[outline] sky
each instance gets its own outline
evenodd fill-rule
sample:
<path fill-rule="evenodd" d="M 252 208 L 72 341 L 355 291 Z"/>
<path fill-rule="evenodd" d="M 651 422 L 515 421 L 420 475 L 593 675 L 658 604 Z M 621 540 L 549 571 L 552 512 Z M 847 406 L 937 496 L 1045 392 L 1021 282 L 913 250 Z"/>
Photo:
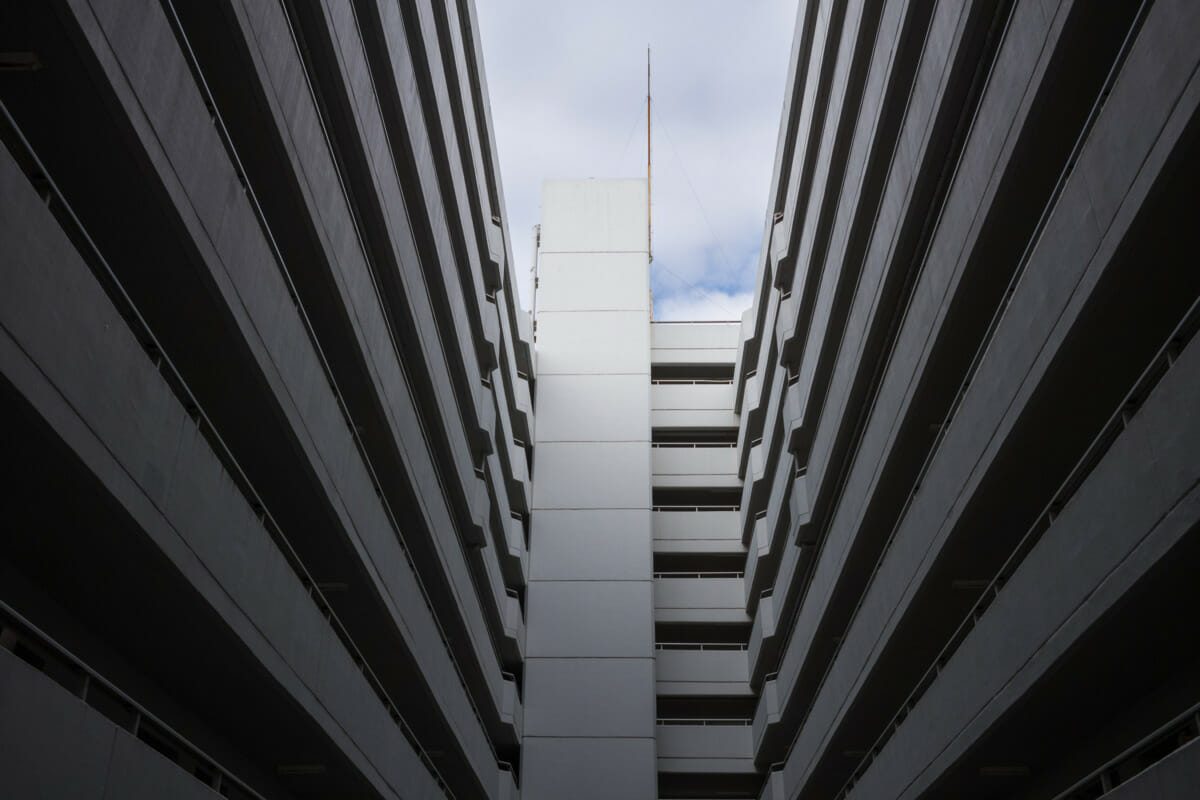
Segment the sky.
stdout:
<path fill-rule="evenodd" d="M 779 127 L 797 0 L 475 0 L 517 279 L 523 308 L 530 305 L 528 278 L 534 225 L 539 221 L 541 183 L 544 178 L 643 177 L 646 164 L 646 47 L 652 48 L 652 285 L 655 320 L 737 319 L 751 305 Z"/>

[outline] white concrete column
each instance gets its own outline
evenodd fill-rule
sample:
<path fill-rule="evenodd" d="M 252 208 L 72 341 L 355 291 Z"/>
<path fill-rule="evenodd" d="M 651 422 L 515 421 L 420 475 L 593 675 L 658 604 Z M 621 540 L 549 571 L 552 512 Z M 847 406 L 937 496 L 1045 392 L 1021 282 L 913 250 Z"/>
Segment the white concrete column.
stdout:
<path fill-rule="evenodd" d="M 645 180 L 549 180 L 543 186 L 541 255 L 537 296 L 537 395 L 530 582 L 528 595 L 522 795 L 529 800 L 556 798 L 656 798 L 655 703 L 650 453 L 650 325 L 647 237 L 647 188 Z"/>

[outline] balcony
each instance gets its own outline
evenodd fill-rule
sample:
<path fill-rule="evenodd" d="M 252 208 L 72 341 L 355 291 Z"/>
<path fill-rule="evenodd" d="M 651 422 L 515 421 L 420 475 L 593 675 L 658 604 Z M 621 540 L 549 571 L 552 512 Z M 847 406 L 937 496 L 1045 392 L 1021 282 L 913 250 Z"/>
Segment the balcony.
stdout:
<path fill-rule="evenodd" d="M 684 379 L 674 380 L 654 380 L 651 386 L 651 403 L 652 425 L 657 428 L 737 428 L 739 418 L 733 410 L 734 396 L 734 386 L 731 381 L 714 379 L 688 380 Z"/>
<path fill-rule="evenodd" d="M 507 455 L 511 475 L 511 479 L 507 486 L 507 495 L 510 507 L 521 513 L 528 513 L 531 506 L 531 488 L 532 484 L 529 473 L 527 453 L 522 442 L 512 438 L 506 443 Z"/>
<path fill-rule="evenodd" d="M 651 325 L 652 338 L 651 363 L 688 364 L 733 363 L 736 359 L 738 345 L 740 341 L 740 324 L 736 322 L 702 322 L 668 323 L 658 322 Z"/>
<path fill-rule="evenodd" d="M 741 483 L 737 476 L 736 450 L 733 446 L 726 444 L 699 443 L 695 444 L 672 443 L 668 444 L 657 444 L 652 447 L 652 478 L 654 487 L 693 487 L 734 488 L 739 487 Z"/>
<path fill-rule="evenodd" d="M 794 293 L 788 295 L 787 299 L 781 301 L 777 317 L 775 332 L 781 362 L 787 364 L 793 364 L 798 362 L 801 355 L 799 346 L 800 342 L 796 334 L 802 297 L 802 293 Z M 806 329 L 801 325 L 801 332 Z"/>
<path fill-rule="evenodd" d="M 498 778 L 498 785 L 496 797 L 500 800 L 518 800 L 520 793 L 512 770 L 502 768 L 499 773 Z"/>
<path fill-rule="evenodd" d="M 757 605 L 758 597 L 762 587 L 757 586 L 760 564 L 760 560 L 769 556 L 770 538 L 767 534 L 766 516 L 756 518 L 752 524 L 745 569 L 744 589 L 748 610 Z"/>
<path fill-rule="evenodd" d="M 704 410 L 733 411 L 734 389 L 732 381 L 718 378 L 692 380 L 691 379 L 654 379 L 651 388 L 651 408 L 655 410 Z"/>
<path fill-rule="evenodd" d="M 524 661 L 525 625 L 524 615 L 517 592 L 509 588 L 504 595 L 504 630 L 505 636 L 502 642 L 502 651 L 506 661 L 520 663 Z"/>
<path fill-rule="evenodd" d="M 741 457 L 739 464 L 739 472 L 744 473 L 747 467 L 746 462 L 750 448 L 749 444 L 755 440 L 761 438 L 762 413 L 760 409 L 761 393 L 761 385 L 756 371 L 749 371 L 744 380 L 744 390 L 741 414 L 738 420 L 738 433 L 737 440 Z"/>
<path fill-rule="evenodd" d="M 524 441 L 531 441 L 533 428 L 532 421 L 534 415 L 532 397 L 528 378 L 519 372 L 517 378 L 514 382 L 515 406 L 512 410 L 512 421 L 515 435 Z M 520 312 L 522 316 L 527 316 L 525 312 Z"/>
<path fill-rule="evenodd" d="M 508 553 L 512 556 L 519 558 L 521 567 L 521 580 L 515 584 L 523 586 L 527 583 L 529 572 L 529 554 L 526 545 L 525 519 L 519 515 L 511 515 L 506 530 L 506 545 Z"/>
<path fill-rule="evenodd" d="M 660 719 L 656 727 L 656 738 L 659 772 L 664 773 L 751 774 L 755 772 L 749 721 L 734 719 Z"/>
<path fill-rule="evenodd" d="M 714 509 L 698 508 L 681 510 L 655 510 L 651 515 L 654 553 L 736 553 L 744 550 L 738 534 L 739 514 L 737 510 Z"/>
<path fill-rule="evenodd" d="M 740 496 L 739 506 L 747 512 L 747 519 L 752 518 L 765 508 L 766 504 L 761 488 L 769 472 L 767 468 L 766 452 L 761 439 L 752 440 L 749 444 L 744 473 L 744 482 Z M 748 527 L 743 533 L 747 541 L 749 537 Z"/>
<path fill-rule="evenodd" d="M 807 399 L 801 386 L 797 375 L 789 377 L 784 393 L 781 410 L 786 437 L 785 448 L 793 452 L 799 452 L 807 447 L 807 443 L 804 439 L 804 412 Z"/>
<path fill-rule="evenodd" d="M 739 573 L 660 573 L 655 575 L 655 622 L 720 623 L 745 623 L 751 621 L 745 612 L 743 592 L 743 576 Z"/>
<path fill-rule="evenodd" d="M 768 595 L 760 598 L 753 620 L 747 652 L 752 686 L 761 686 L 769 664 L 773 668 L 779 645 L 776 627 L 776 615 L 773 595 Z"/>
<path fill-rule="evenodd" d="M 781 466 L 776 471 L 766 509 L 760 516 L 746 521 L 748 527 L 742 531 L 743 536 L 747 536 L 748 554 L 746 570 L 747 613 L 754 614 L 759 597 L 763 591 L 774 584 L 782 554 L 793 526 L 800 526 L 807 533 L 807 502 L 806 477 L 793 468 Z M 790 509 L 790 515 L 785 515 L 784 508 Z"/>
<path fill-rule="evenodd" d="M 658 695 L 733 695 L 750 696 L 746 648 L 745 644 L 709 643 L 659 643 L 656 647 L 656 691 Z"/>

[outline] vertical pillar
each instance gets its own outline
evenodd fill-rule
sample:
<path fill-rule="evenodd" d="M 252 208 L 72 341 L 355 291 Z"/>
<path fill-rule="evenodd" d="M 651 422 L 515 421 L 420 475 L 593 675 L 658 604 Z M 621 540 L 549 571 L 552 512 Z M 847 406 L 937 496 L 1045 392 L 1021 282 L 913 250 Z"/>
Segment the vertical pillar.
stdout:
<path fill-rule="evenodd" d="M 554 798 L 656 798 L 654 650 L 650 453 L 650 327 L 646 180 L 550 180 L 543 185 L 542 242 L 537 303 L 537 383 L 535 464 L 528 600 L 522 793 L 527 800 Z"/>

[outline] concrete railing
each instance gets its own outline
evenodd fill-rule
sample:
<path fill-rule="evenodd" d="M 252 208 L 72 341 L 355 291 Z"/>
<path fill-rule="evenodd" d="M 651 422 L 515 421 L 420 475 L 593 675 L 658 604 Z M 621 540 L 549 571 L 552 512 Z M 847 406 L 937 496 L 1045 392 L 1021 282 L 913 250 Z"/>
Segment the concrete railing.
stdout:
<path fill-rule="evenodd" d="M 651 468 L 653 485 L 657 487 L 739 488 L 741 483 L 736 474 L 737 466 L 737 453 L 733 447 L 660 447 L 651 449 Z"/>
<path fill-rule="evenodd" d="M 688 579 L 657 579 L 654 584 L 655 619 L 666 622 L 713 622 L 742 623 L 750 621 L 745 611 L 743 596 L 743 579 L 731 573 L 723 577 L 696 577 Z"/>
<path fill-rule="evenodd" d="M 739 516 L 735 507 L 720 507 L 716 509 L 707 509 L 703 507 L 672 507 L 656 506 L 651 517 L 652 533 L 656 543 L 672 541 L 703 541 L 715 543 L 726 541 L 740 546 L 738 535 Z M 677 513 L 677 510 L 690 511 L 694 513 Z"/>
<path fill-rule="evenodd" d="M 735 694 L 749 697 L 748 664 L 744 644 L 731 644 L 710 645 L 698 644 L 685 649 L 666 649 L 656 645 L 655 679 L 660 695 L 665 694 Z"/>
<path fill-rule="evenodd" d="M 732 411 L 733 403 L 733 382 L 718 379 L 682 380 L 658 379 L 651 382 L 651 408 L 655 410 L 673 409 L 686 410 L 711 410 Z"/>
<path fill-rule="evenodd" d="M 755 773 L 750 732 L 750 720 L 716 718 L 700 719 L 661 718 L 656 721 L 656 746 L 660 772 Z"/>

